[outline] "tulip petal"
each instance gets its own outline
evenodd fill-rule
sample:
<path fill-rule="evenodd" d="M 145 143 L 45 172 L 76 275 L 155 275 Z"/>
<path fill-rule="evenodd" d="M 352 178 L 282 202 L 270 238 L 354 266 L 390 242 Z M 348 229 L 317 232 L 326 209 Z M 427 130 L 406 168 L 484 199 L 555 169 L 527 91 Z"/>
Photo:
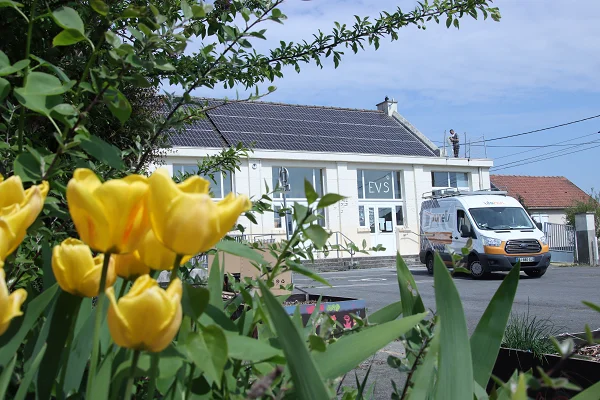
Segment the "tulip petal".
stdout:
<path fill-rule="evenodd" d="M 146 232 L 147 228 L 144 216 L 146 212 L 146 197 L 149 189 L 146 178 L 134 174 L 123 179 L 112 180 L 105 183 L 95 190 L 94 194 L 103 207 L 106 216 L 110 217 L 110 234 L 112 239 L 111 242 L 119 247 L 109 250 L 115 253 L 125 253 L 133 251 L 137 246 L 142 234 Z"/>
<path fill-rule="evenodd" d="M 189 177 L 184 181 L 178 184 L 177 183 L 177 188 L 182 192 L 188 194 L 209 194 L 210 185 L 209 181 L 197 175 L 194 175 Z"/>
<path fill-rule="evenodd" d="M 9 295 L 8 289 L 5 280 L 5 271 L 0 268 L 0 335 L 2 335 L 8 328 L 12 319 L 23 314 L 21 307 L 27 296 L 27 292 L 23 289 L 18 289 Z M 3 262 L 0 262 L 0 267 L 3 267 Z"/>
<path fill-rule="evenodd" d="M 105 292 L 110 301 L 110 305 L 107 318 L 108 322 L 109 330 L 114 341 L 119 347 L 130 348 L 135 344 L 129 338 L 130 327 L 126 319 L 124 319 L 121 313 L 116 298 L 115 300 L 114 287 L 108 287 Z"/>
<path fill-rule="evenodd" d="M 0 208 L 6 207 L 12 204 L 18 204 L 22 202 L 25 197 L 25 194 L 20 177 L 15 175 L 5 180 L 0 182 Z"/>
<path fill-rule="evenodd" d="M 117 254 L 111 256 L 115 263 L 115 271 L 117 275 L 125 279 L 144 275 L 150 273 L 150 267 L 143 263 L 138 254 L 138 250 L 133 253 L 130 253 L 117 255 Z"/>
<path fill-rule="evenodd" d="M 155 171 L 149 178 L 150 190 L 149 203 L 150 219 L 152 228 L 160 242 L 165 243 L 164 226 L 168 219 L 167 210 L 173 201 L 178 197 L 180 192 L 166 169 L 162 168 Z"/>
<path fill-rule="evenodd" d="M 81 239 L 96 251 L 103 252 L 107 252 L 111 246 L 111 237 L 108 228 L 110 226 L 101 203 L 94 197 L 93 193 L 89 188 L 95 186 L 89 180 L 80 182 L 74 178 L 69 181 L 66 194 L 69 211 Z"/>

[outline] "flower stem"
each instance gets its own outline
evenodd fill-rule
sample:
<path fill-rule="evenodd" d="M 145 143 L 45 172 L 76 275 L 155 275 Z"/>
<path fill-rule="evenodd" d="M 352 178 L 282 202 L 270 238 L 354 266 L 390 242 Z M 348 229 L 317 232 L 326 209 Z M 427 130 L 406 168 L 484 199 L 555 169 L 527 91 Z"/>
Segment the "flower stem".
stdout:
<path fill-rule="evenodd" d="M 193 385 L 194 375 L 196 366 L 193 362 L 191 365 L 191 369 L 189 375 L 188 382 L 184 399 L 188 399 L 190 395 L 192 386 Z"/>
<path fill-rule="evenodd" d="M 183 255 L 181 255 L 177 254 L 175 258 L 175 259 L 172 271 L 171 270 L 170 281 L 173 282 L 178 276 L 178 271 Z"/>
<path fill-rule="evenodd" d="M 126 287 L 128 286 L 129 282 L 128 280 L 123 280 L 123 282 L 119 291 L 117 299 L 120 299 L 124 295 Z"/>
<path fill-rule="evenodd" d="M 130 400 L 131 398 L 133 386 L 134 379 L 138 361 L 140 356 L 140 350 L 135 350 L 133 354 L 132 364 L 131 365 L 129 377 L 127 382 L 126 391 L 124 399 L 126 400 Z"/>
<path fill-rule="evenodd" d="M 159 357 L 157 353 L 152 353 L 151 356 L 150 378 L 148 387 L 148 391 L 147 400 L 153 400 L 155 395 L 156 387 L 156 382 L 158 374 L 158 369 Z"/>
<path fill-rule="evenodd" d="M 86 398 L 92 398 L 93 382 L 95 378 L 99 355 L 100 346 L 99 339 L 102 322 L 104 315 L 102 313 L 105 300 L 105 291 L 107 272 L 110 260 L 111 254 L 107 252 L 104 255 L 99 291 L 97 299 L 94 330 L 93 341 L 93 345 L 86 391 Z"/>

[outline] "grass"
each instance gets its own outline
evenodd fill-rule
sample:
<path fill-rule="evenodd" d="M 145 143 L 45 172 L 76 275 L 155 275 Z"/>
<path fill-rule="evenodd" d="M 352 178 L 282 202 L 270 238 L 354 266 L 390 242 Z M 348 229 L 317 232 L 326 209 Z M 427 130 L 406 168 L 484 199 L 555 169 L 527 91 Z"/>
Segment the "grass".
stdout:
<path fill-rule="evenodd" d="M 545 354 L 556 354 L 556 350 L 549 338 L 560 334 L 560 329 L 553 324 L 549 318 L 540 318 L 530 315 L 528 306 L 527 313 L 512 313 L 506 328 L 502 344 L 503 347 L 532 352 L 536 358 L 542 359 Z"/>

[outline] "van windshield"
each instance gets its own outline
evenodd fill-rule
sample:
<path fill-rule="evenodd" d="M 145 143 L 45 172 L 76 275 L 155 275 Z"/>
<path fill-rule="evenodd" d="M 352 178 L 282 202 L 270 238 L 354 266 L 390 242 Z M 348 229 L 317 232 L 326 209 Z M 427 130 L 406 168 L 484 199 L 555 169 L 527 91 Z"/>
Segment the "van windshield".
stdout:
<path fill-rule="evenodd" d="M 532 229 L 534 226 L 524 209 L 517 207 L 487 207 L 485 208 L 472 208 L 469 210 L 475 222 L 480 229 L 494 230 L 505 229 Z"/>

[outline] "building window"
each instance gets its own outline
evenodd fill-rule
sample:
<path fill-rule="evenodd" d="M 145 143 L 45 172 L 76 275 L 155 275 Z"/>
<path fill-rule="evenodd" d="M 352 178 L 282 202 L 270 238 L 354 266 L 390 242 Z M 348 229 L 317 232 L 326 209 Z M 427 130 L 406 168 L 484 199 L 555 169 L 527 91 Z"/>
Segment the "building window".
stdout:
<path fill-rule="evenodd" d="M 388 233 L 393 232 L 393 225 L 400 226 L 404 225 L 404 210 L 402 196 L 401 172 L 397 171 L 383 170 L 357 170 L 357 188 L 359 200 L 358 214 L 360 227 L 370 228 L 371 232 Z"/>
<path fill-rule="evenodd" d="M 285 167 L 288 171 L 288 182 L 290 186 L 290 191 L 286 193 L 287 198 L 294 199 L 305 199 L 305 190 L 304 183 L 306 178 L 313 186 L 319 197 L 323 195 L 323 174 L 322 169 L 298 167 Z M 279 167 L 273 166 L 273 176 L 272 183 L 274 188 L 279 186 Z M 278 193 L 273 195 L 276 198 L 281 198 L 283 197 L 282 193 Z"/>
<path fill-rule="evenodd" d="M 447 188 L 449 187 L 467 190 L 469 189 L 469 182 L 468 173 L 458 172 L 439 172 L 435 171 L 431 173 L 432 177 L 432 184 L 433 188 Z"/>
<path fill-rule="evenodd" d="M 290 191 L 285 193 L 287 201 L 287 208 L 293 208 L 293 203 L 300 203 L 307 207 L 304 182 L 308 180 L 312 185 L 319 197 L 323 195 L 324 191 L 323 182 L 323 170 L 316 168 L 294 167 L 285 167 L 288 171 L 288 183 L 290 186 Z M 275 193 L 273 195 L 274 209 L 274 228 L 279 229 L 284 229 L 285 214 L 279 212 L 283 207 L 283 193 Z M 279 166 L 273 166 L 273 175 L 272 184 L 274 188 L 279 186 Z M 320 226 L 325 227 L 325 213 L 323 209 L 316 211 L 320 217 L 317 222 Z M 290 233 L 295 227 L 290 214 L 288 217 L 288 228 Z"/>
<path fill-rule="evenodd" d="M 199 175 L 210 182 L 210 192 L 214 198 L 224 198 L 228 194 L 233 191 L 232 178 L 232 173 L 228 171 L 223 173 L 216 173 L 214 176 L 214 180 L 209 176 Z M 197 174 L 199 166 L 190 164 L 173 164 L 173 176 L 181 176 L 185 174 Z"/>
<path fill-rule="evenodd" d="M 401 199 L 401 188 L 400 173 L 396 171 L 374 170 L 357 170 L 357 187 L 359 199 Z"/>

